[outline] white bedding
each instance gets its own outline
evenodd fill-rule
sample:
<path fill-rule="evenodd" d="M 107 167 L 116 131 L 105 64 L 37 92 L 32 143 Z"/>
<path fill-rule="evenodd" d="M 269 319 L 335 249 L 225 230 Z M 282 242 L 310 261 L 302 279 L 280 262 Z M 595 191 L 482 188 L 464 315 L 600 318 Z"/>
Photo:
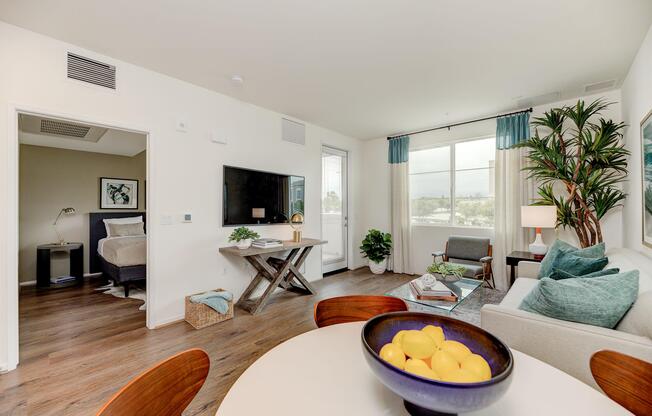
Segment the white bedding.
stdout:
<path fill-rule="evenodd" d="M 124 239 L 141 239 L 146 240 L 146 235 L 140 235 L 136 236 L 131 236 L 111 237 L 103 238 L 99 240 L 98 241 L 98 246 L 97 250 L 99 255 L 103 256 L 103 246 L 105 241 L 111 239 L 111 240 Z"/>
<path fill-rule="evenodd" d="M 146 244 L 146 235 L 139 235 L 137 236 L 131 236 L 111 237 L 98 241 L 98 252 L 104 260 L 116 266 L 121 267 L 142 265 L 146 264 L 147 251 Z"/>

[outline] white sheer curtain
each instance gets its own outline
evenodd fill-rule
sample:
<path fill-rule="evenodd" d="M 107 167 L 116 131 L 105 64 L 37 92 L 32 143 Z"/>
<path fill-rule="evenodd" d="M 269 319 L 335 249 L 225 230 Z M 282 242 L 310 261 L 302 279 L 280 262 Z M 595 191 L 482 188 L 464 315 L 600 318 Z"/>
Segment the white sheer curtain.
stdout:
<path fill-rule="evenodd" d="M 496 150 L 495 167 L 495 235 L 493 253 L 494 260 L 493 265 L 494 277 L 497 289 L 504 290 L 509 289 L 509 274 L 505 262 L 505 256 L 515 250 L 524 250 L 529 242 L 530 229 L 521 228 L 521 218 L 520 213 L 522 205 L 528 205 L 533 195 L 533 185 L 527 178 L 527 173 L 521 170 L 525 165 L 526 150 L 521 148 L 514 149 Z"/>
<path fill-rule="evenodd" d="M 392 253 L 388 267 L 396 273 L 412 274 L 411 257 L 411 235 L 410 212 L 409 183 L 409 167 L 408 163 L 409 153 L 409 136 L 402 136 L 389 140 L 389 147 L 388 158 L 391 180 L 390 188 L 391 208 L 391 231 L 393 243 Z"/>

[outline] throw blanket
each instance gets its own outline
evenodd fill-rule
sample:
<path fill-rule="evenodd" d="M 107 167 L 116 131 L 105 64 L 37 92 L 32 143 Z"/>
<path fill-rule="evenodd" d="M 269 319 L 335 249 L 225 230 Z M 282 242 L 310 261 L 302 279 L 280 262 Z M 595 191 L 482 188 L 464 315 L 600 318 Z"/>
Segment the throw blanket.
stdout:
<path fill-rule="evenodd" d="M 139 265 L 146 265 L 146 236 L 141 237 L 126 237 L 108 238 L 103 242 L 101 254 L 105 260 L 119 267 Z"/>
<path fill-rule="evenodd" d="M 227 291 L 209 291 L 201 294 L 190 296 L 190 301 L 193 303 L 199 303 L 204 304 L 208 306 L 216 311 L 221 314 L 227 314 L 229 307 L 229 302 L 232 301 L 233 297 L 232 293 Z"/>

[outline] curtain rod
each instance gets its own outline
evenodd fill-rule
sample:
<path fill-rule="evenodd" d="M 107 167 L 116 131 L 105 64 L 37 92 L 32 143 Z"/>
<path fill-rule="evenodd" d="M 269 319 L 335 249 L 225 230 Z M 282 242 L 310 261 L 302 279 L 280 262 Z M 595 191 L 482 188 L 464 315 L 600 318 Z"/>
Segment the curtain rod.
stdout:
<path fill-rule="evenodd" d="M 403 134 L 395 135 L 387 137 L 387 140 L 407 135 L 414 135 L 442 129 L 449 129 L 453 127 L 469 124 L 477 122 L 489 120 L 494 119 L 501 117 L 519 114 L 523 113 L 532 112 L 533 108 L 529 107 L 531 108 L 523 110 L 503 114 L 471 120 L 438 127 Z"/>

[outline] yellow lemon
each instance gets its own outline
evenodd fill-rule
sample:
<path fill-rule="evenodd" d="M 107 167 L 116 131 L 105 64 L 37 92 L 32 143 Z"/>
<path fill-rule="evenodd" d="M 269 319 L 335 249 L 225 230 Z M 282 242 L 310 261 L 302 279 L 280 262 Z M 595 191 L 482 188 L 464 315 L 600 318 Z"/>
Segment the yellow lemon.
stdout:
<path fill-rule="evenodd" d="M 460 369 L 455 369 L 445 373 L 441 374 L 441 378 L 443 381 L 461 383 L 468 383 L 479 382 L 483 380 L 475 372 L 459 368 Z"/>
<path fill-rule="evenodd" d="M 432 356 L 437 348 L 434 340 L 424 332 L 416 330 L 409 330 L 403 335 L 401 345 L 403 350 L 408 357 L 418 359 L 424 359 Z"/>
<path fill-rule="evenodd" d="M 456 359 L 449 353 L 442 350 L 436 351 L 431 360 L 431 368 L 439 374 L 443 374 L 453 370 L 456 370 L 460 368 L 460 366 Z"/>
<path fill-rule="evenodd" d="M 392 343 L 396 344 L 400 346 L 401 346 L 402 339 L 404 335 L 407 331 L 405 330 L 399 330 L 394 336 L 392 340 Z"/>
<path fill-rule="evenodd" d="M 426 363 L 421 360 L 417 359 L 407 359 L 405 366 L 405 371 L 422 377 L 436 380 L 440 379 L 439 375 L 434 371 L 429 368 Z"/>
<path fill-rule="evenodd" d="M 431 325 L 427 325 L 421 330 L 430 336 L 435 342 L 438 347 L 445 339 L 444 333 L 442 328 Z"/>
<path fill-rule="evenodd" d="M 395 366 L 401 369 L 403 369 L 405 365 L 406 359 L 405 355 L 402 350 L 400 346 L 392 343 L 389 343 L 384 345 L 381 349 L 379 354 L 382 359 Z"/>
<path fill-rule="evenodd" d="M 458 363 L 461 363 L 467 356 L 471 354 L 471 351 L 463 344 L 457 341 L 451 340 L 445 340 L 439 345 L 440 349 L 447 352 L 454 357 Z"/>
<path fill-rule="evenodd" d="M 487 380 L 491 379 L 491 370 L 486 360 L 481 356 L 477 354 L 471 354 L 464 359 L 461 363 L 461 368 L 467 370 L 471 371 L 475 373 L 480 376 L 481 380 Z"/>

